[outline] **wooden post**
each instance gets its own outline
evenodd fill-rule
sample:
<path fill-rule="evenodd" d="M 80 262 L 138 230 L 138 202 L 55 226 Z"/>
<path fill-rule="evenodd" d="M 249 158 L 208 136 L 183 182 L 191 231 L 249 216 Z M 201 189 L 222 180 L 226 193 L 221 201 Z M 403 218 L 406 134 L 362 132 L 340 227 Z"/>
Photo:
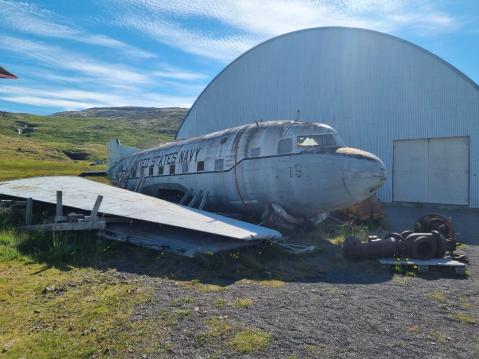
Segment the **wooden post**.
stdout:
<path fill-rule="evenodd" d="M 90 221 L 96 221 L 97 218 L 97 214 L 103 198 L 103 196 L 99 195 L 98 196 L 95 203 L 92 211 L 90 215 Z"/>
<path fill-rule="evenodd" d="M 61 218 L 59 217 L 63 217 L 62 199 L 62 191 L 57 191 L 56 194 L 56 217 Z"/>
<path fill-rule="evenodd" d="M 33 206 L 33 202 L 32 198 L 27 198 L 26 205 L 26 225 L 30 225 L 32 224 Z"/>

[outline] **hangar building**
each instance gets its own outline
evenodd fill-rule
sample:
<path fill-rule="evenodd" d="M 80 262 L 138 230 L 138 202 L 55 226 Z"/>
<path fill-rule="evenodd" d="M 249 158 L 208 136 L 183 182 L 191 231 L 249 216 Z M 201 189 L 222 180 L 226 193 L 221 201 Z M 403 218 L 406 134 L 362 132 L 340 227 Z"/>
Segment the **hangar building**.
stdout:
<path fill-rule="evenodd" d="M 229 65 L 205 88 L 188 113 L 177 133 L 177 138 L 185 138 L 260 120 L 296 119 L 322 122 L 330 125 L 338 131 L 348 145 L 369 151 L 378 155 L 386 164 L 388 180 L 378 195 L 383 202 L 412 202 L 449 204 L 479 208 L 479 86 L 459 70 L 435 55 L 411 43 L 383 33 L 355 28 L 325 27 L 297 31 L 268 40 L 243 54 Z"/>

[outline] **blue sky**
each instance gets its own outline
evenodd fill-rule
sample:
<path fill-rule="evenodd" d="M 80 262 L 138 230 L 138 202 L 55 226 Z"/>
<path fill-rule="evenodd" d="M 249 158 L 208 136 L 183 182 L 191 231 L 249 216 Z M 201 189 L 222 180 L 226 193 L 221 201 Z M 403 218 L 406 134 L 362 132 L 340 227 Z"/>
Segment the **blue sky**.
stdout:
<path fill-rule="evenodd" d="M 209 81 L 232 60 L 251 47 L 274 36 L 300 29 L 323 26 L 348 26 L 372 29 L 395 35 L 417 44 L 442 57 L 479 83 L 479 1 L 475 0 L 220 0 L 48 0 L 20 1 L 0 0 L 0 65 L 19 76 L 19 80 L 1 80 L 0 85 L 0 111 L 26 112 L 44 114 L 60 111 L 106 106 L 190 106 Z"/>

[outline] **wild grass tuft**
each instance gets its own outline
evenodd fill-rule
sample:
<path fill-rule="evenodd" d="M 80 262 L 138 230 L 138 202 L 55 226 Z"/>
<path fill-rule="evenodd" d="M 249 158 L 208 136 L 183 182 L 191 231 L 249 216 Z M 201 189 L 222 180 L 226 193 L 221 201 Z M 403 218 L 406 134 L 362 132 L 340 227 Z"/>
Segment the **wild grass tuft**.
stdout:
<path fill-rule="evenodd" d="M 263 350 L 270 344 L 271 338 L 270 334 L 258 329 L 248 328 L 242 330 L 235 335 L 229 342 L 232 347 L 239 352 L 247 354 Z"/>
<path fill-rule="evenodd" d="M 253 303 L 252 299 L 248 298 L 240 298 L 236 300 L 235 300 L 233 304 L 235 308 L 241 309 L 245 309 L 251 307 Z"/>
<path fill-rule="evenodd" d="M 444 293 L 439 291 L 432 291 L 427 295 L 428 299 L 438 302 L 444 302 L 446 299 Z"/>
<path fill-rule="evenodd" d="M 285 282 L 281 280 L 273 279 L 269 279 L 271 280 L 263 280 L 259 281 L 259 283 L 262 287 L 271 288 L 280 288 L 285 286 Z"/>
<path fill-rule="evenodd" d="M 445 334 L 439 331 L 435 330 L 434 330 L 430 332 L 427 337 L 431 340 L 435 342 L 442 343 L 446 341 L 447 337 Z"/>
<path fill-rule="evenodd" d="M 452 319 L 459 323 L 470 325 L 474 325 L 476 324 L 476 320 L 472 317 L 466 313 L 460 312 L 459 312 L 452 313 L 451 318 Z"/>

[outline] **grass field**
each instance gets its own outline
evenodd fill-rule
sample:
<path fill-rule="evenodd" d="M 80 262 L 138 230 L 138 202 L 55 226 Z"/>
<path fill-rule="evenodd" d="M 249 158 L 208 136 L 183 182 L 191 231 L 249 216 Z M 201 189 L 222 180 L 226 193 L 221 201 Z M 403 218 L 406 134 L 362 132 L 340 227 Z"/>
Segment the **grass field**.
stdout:
<path fill-rule="evenodd" d="M 91 166 L 92 164 L 106 161 L 106 143 L 113 138 L 119 138 L 126 145 L 142 148 L 146 148 L 172 140 L 171 130 L 161 132 L 157 129 L 158 121 L 151 121 L 131 120 L 120 118 L 80 118 L 45 116 L 40 116 L 24 114 L 1 113 L 0 118 L 0 181 L 5 180 L 26 177 L 46 175 L 72 175 L 89 170 L 103 170 L 104 165 Z M 168 123 L 169 126 L 176 125 Z"/>
<path fill-rule="evenodd" d="M 13 231 L 4 216 L 0 221 L 0 356 L 38 358 L 89 357 L 93 356 L 124 357 L 135 355 L 137 347 L 157 349 L 157 345 L 147 344 L 157 333 L 151 327 L 151 321 L 132 322 L 130 318 L 134 307 L 151 300 L 151 289 L 141 285 L 118 280 L 113 276 L 105 276 L 100 269 L 94 269 L 92 264 L 108 254 L 109 245 L 88 233 L 84 235 L 55 237 L 50 235 L 29 234 Z M 106 161 L 106 142 L 113 138 L 120 138 L 123 144 L 143 148 L 153 146 L 172 139 L 171 134 L 162 134 L 155 128 L 159 121 L 117 118 L 74 118 L 2 113 L 0 117 L 0 181 L 28 177 L 48 175 L 76 175 L 83 171 L 104 169 L 105 165 L 96 163 Z"/>

